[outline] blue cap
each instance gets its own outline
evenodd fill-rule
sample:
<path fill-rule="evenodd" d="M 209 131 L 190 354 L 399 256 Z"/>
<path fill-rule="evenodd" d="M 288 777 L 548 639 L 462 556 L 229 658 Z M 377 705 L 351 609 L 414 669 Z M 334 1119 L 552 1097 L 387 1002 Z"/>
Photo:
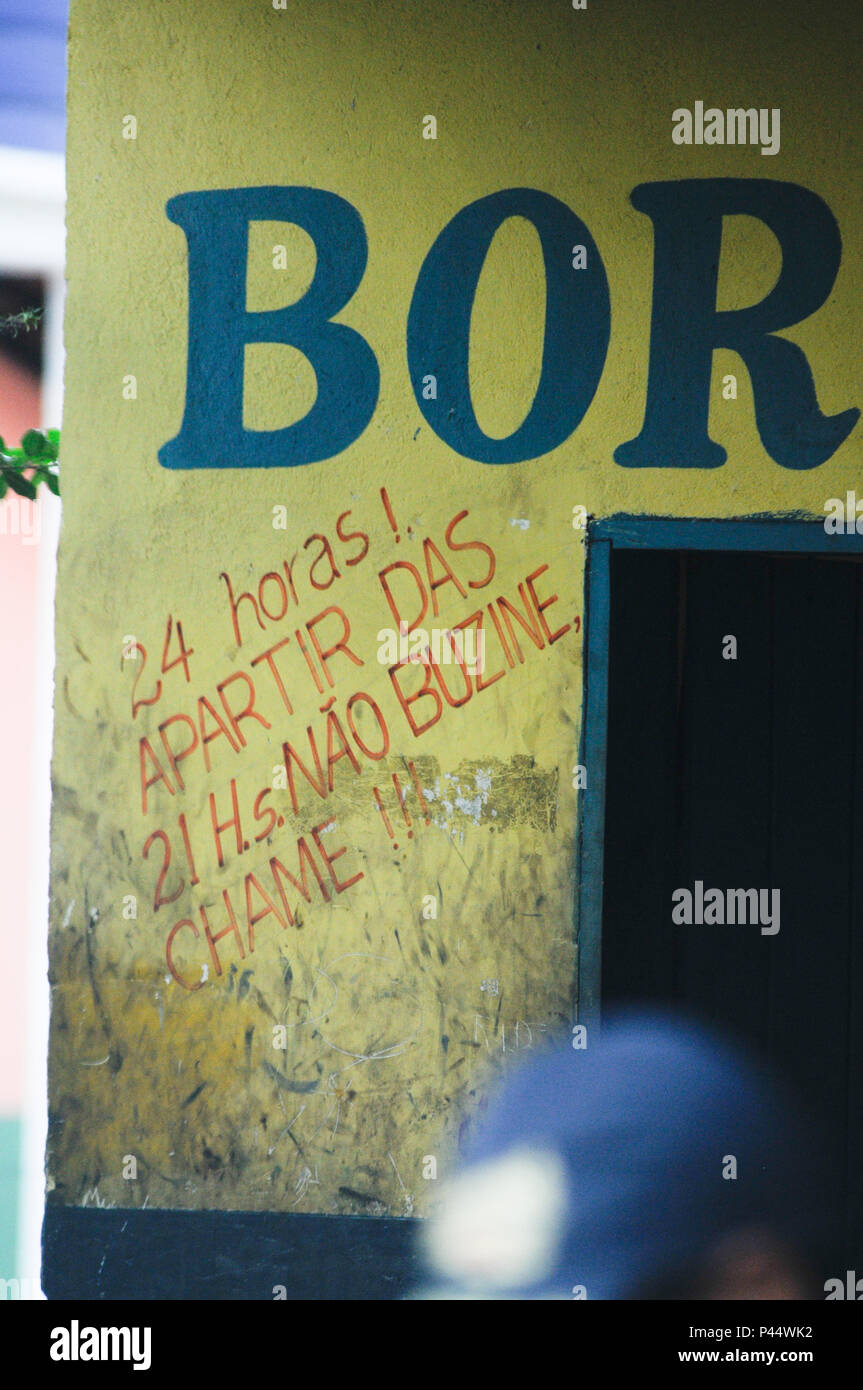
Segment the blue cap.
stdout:
<path fill-rule="evenodd" d="M 794 1105 L 758 1065 L 708 1030 L 666 1015 L 627 1014 L 603 1023 L 601 1033 L 536 1054 L 511 1072 L 474 1138 L 450 1195 L 430 1225 L 428 1247 L 438 1274 L 481 1297 L 483 1284 L 494 1289 L 493 1297 L 618 1299 L 638 1296 L 639 1289 L 695 1269 L 722 1235 L 742 1227 L 762 1226 L 795 1244 L 802 1235 L 802 1212 L 815 1218 L 814 1172 Z M 487 1256 L 483 1256 L 483 1194 L 501 1179 L 497 1216 L 489 1206 Z M 510 1262 L 506 1242 L 531 1244 L 527 1259 Z M 522 1230 L 514 1206 L 527 1209 Z M 459 1190 L 466 1195 L 458 1214 Z"/>

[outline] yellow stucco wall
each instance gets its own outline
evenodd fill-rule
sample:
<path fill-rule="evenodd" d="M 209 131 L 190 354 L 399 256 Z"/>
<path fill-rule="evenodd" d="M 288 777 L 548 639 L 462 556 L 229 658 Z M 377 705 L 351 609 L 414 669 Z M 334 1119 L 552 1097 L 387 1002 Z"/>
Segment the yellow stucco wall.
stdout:
<path fill-rule="evenodd" d="M 424 1214 L 434 1195 L 422 1159 L 436 1154 L 444 1176 L 456 1131 L 480 1103 L 486 1069 L 574 1018 L 573 881 L 581 701 L 584 533 L 572 527 L 573 509 L 722 517 L 769 511 L 822 513 L 826 499 L 860 483 L 860 426 L 823 467 L 799 473 L 770 460 L 756 432 L 748 374 L 733 352 L 715 352 L 709 430 L 730 455 L 717 470 L 621 469 L 612 452 L 641 429 L 647 371 L 654 232 L 628 198 L 641 181 L 726 176 L 785 179 L 814 189 L 831 207 L 844 237 L 841 270 L 825 307 L 785 335 L 805 348 L 826 414 L 861 404 L 860 18 L 799 4 L 696 6 L 667 0 L 539 3 L 289 0 L 283 11 L 262 0 L 150 1 L 73 0 L 70 33 L 68 295 L 52 846 L 49 1189 L 65 1203 Z M 382 371 L 379 403 L 363 435 L 335 459 L 286 470 L 164 470 L 156 453 L 180 428 L 186 380 L 187 246 L 164 205 L 183 191 L 298 183 L 337 192 L 360 212 L 369 242 L 368 268 L 341 317 L 370 342 Z M 611 341 L 601 383 L 581 425 L 560 448 L 535 460 L 494 468 L 458 456 L 430 431 L 413 398 L 405 354 L 405 325 L 417 274 L 434 239 L 461 207 L 493 191 L 523 185 L 555 195 L 585 220 L 603 257 L 611 294 Z M 438 590 L 442 628 L 503 597 L 520 606 L 519 585 L 547 565 L 535 586 L 551 629 L 570 628 L 509 669 L 487 616 L 489 669 L 506 674 L 415 738 L 377 655 L 377 632 L 391 622 L 378 572 L 399 559 L 422 566 L 425 537 L 449 559 L 467 597 L 452 582 Z M 471 386 L 480 423 L 496 437 L 516 428 L 536 388 L 544 308 L 542 262 L 533 228 L 513 220 L 497 236 L 482 276 L 471 329 Z M 308 725 L 326 745 L 326 699 L 341 716 L 358 689 L 377 700 L 391 737 L 384 760 L 341 758 L 323 799 L 301 777 L 297 811 L 281 787 L 266 798 L 282 822 L 262 841 L 251 810 L 292 738 L 303 748 Z M 152 785 L 142 813 L 140 739 L 160 752 L 159 724 L 220 705 L 216 687 L 286 636 L 278 662 L 293 714 L 262 663 L 253 668 L 258 708 L 272 728 L 248 717 L 238 753 L 223 734 L 181 762 L 184 786 Z M 782 150 L 674 146 L 670 112 L 695 101 L 782 109 Z M 288 347 L 247 352 L 246 425 L 273 429 L 301 416 L 314 398 L 313 373 Z M 260 223 L 250 239 L 249 308 L 271 308 L 300 295 L 310 280 L 314 255 L 303 233 Z M 777 243 L 753 218 L 726 222 L 718 307 L 750 305 L 767 294 L 779 269 Z M 301 836 L 331 889 L 328 903 L 316 885 L 291 926 L 262 918 L 249 953 L 244 888 L 249 873 L 275 897 L 268 860 L 294 871 Z M 295 633 L 331 604 L 344 611 L 360 667 L 337 654 L 330 687 L 317 691 Z M 259 629 L 247 603 L 237 645 L 223 575 L 246 591 L 289 561 L 296 590 L 284 618 Z M 247 947 L 223 939 L 217 975 L 201 933 L 201 906 L 218 930 L 227 888 Z M 239 853 L 227 830 L 224 867 L 218 865 L 208 797 L 227 821 L 234 778 L 247 849 Z M 190 665 L 159 671 L 168 618 L 181 622 Z M 453 536 L 493 550 L 493 580 L 486 550 L 447 550 L 446 527 L 466 510 Z M 335 893 L 311 829 L 319 836 L 348 888 Z M 187 989 L 166 968 L 167 933 L 183 919 L 174 957 Z M 179 816 L 183 815 L 199 882 L 190 886 Z M 725 373 L 738 374 L 738 400 L 721 399 Z M 164 841 L 167 836 L 172 855 L 154 911 Z M 288 270 L 273 269 L 273 243 L 288 246 Z M 437 140 L 421 138 L 425 114 L 438 119 Z M 404 789 L 411 834 L 399 810 L 394 774 Z M 335 642 L 340 621 L 330 614 L 319 633 Z M 330 540 L 339 577 L 319 553 Z M 428 800 L 424 816 L 409 764 Z"/>

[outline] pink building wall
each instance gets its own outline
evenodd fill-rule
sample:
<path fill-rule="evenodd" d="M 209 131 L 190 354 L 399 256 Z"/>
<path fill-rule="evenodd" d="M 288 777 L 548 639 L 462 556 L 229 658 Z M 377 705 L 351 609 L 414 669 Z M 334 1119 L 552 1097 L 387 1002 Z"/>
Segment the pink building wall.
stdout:
<path fill-rule="evenodd" d="M 0 777 L 3 783 L 0 798 L 0 1042 L 0 1116 L 16 1116 L 24 1109 L 26 972 L 31 911 L 29 902 L 31 854 L 48 854 L 48 845 L 31 845 L 33 766 L 35 727 L 36 642 L 39 517 L 38 505 L 9 494 L 0 503 L 0 704 Z M 40 421 L 40 396 L 37 378 L 0 352 L 0 434 L 7 443 L 18 445 L 22 434 Z"/>

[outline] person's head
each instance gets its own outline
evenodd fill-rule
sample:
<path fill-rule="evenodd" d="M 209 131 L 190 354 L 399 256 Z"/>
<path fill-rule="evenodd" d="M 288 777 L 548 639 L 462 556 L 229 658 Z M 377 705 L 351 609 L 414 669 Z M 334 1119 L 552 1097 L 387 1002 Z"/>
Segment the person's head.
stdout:
<path fill-rule="evenodd" d="M 817 1168 L 795 1107 L 758 1066 L 707 1030 L 661 1015 L 626 1015 L 608 1023 L 583 1047 L 564 1044 L 516 1065 L 490 1109 L 424 1236 L 433 1297 L 639 1299 L 662 1298 L 816 1298 L 813 1251 L 823 1226 Z"/>

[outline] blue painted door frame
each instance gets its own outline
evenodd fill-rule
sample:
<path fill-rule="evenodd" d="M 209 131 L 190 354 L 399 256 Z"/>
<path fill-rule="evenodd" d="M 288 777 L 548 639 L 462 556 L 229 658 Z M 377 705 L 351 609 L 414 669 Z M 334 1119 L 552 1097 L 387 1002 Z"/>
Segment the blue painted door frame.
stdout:
<path fill-rule="evenodd" d="M 863 553 L 863 534 L 827 534 L 822 520 L 760 516 L 726 520 L 679 519 L 660 516 L 618 514 L 588 523 L 585 586 L 585 642 L 583 672 L 583 721 L 579 762 L 586 768 L 587 786 L 580 791 L 578 863 L 576 882 L 575 924 L 577 947 L 576 978 L 577 1017 L 580 1022 L 598 1025 L 601 1011 L 603 880 L 605 820 L 611 572 L 613 549 L 828 554 Z"/>

